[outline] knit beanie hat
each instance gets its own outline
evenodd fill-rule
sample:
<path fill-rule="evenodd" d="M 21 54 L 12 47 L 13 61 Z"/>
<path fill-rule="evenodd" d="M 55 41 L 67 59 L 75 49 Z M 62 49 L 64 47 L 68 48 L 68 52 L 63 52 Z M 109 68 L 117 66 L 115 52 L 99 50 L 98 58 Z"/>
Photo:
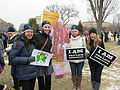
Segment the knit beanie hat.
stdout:
<path fill-rule="evenodd" d="M 51 25 L 49 21 L 43 21 L 42 23 L 42 27 L 46 24 L 47 24 Z"/>
<path fill-rule="evenodd" d="M 25 24 L 23 29 L 22 32 L 28 31 L 29 30 L 33 31 L 32 27 L 28 24 Z"/>
<path fill-rule="evenodd" d="M 78 26 L 76 25 L 72 25 L 71 30 L 76 29 L 78 30 Z"/>
<path fill-rule="evenodd" d="M 9 27 L 7 32 L 16 32 L 16 30 L 12 27 L 11 26 Z"/>
<path fill-rule="evenodd" d="M 95 28 L 91 28 L 89 31 L 89 34 L 93 33 L 97 34 L 97 32 Z"/>

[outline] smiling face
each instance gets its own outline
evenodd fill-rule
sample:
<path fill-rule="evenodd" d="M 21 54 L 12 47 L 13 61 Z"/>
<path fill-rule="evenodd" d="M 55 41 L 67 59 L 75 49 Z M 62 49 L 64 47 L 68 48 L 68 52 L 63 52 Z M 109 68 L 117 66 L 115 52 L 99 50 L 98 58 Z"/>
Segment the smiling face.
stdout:
<path fill-rule="evenodd" d="M 33 31 L 31 30 L 27 30 L 26 32 L 25 30 L 25 35 L 28 39 L 32 39 L 33 35 Z"/>
<path fill-rule="evenodd" d="M 93 41 L 96 37 L 98 35 L 95 33 L 91 33 L 90 36 L 90 37 Z"/>
<path fill-rule="evenodd" d="M 78 35 L 79 31 L 77 29 L 73 29 L 71 32 L 72 36 L 76 37 Z"/>
<path fill-rule="evenodd" d="M 49 34 L 51 30 L 51 25 L 49 24 L 45 24 L 43 27 L 43 32 L 47 34 Z"/>
<path fill-rule="evenodd" d="M 8 32 L 8 37 L 10 37 L 14 36 L 15 32 Z"/>

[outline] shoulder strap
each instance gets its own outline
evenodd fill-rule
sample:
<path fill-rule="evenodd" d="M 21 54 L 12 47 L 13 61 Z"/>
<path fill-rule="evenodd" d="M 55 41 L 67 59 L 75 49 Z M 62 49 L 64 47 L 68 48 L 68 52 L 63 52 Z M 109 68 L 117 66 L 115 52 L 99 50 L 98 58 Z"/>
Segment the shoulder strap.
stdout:
<path fill-rule="evenodd" d="M 42 51 L 46 45 L 48 41 L 48 36 L 44 44 L 41 49 Z"/>

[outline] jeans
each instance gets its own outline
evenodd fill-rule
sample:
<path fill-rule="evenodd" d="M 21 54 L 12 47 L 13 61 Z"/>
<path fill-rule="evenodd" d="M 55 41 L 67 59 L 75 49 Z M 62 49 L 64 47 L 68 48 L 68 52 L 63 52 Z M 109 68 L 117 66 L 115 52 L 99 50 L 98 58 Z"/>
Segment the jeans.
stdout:
<path fill-rule="evenodd" d="M 84 62 L 75 63 L 71 62 L 70 61 L 71 73 L 72 71 L 72 76 L 81 76 L 82 74 L 82 69 L 84 65 Z"/>

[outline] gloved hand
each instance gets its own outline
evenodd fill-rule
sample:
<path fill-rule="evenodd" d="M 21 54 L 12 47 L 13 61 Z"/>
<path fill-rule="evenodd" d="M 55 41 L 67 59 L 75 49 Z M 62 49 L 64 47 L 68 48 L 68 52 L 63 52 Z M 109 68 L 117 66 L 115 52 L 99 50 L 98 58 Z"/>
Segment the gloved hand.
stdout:
<path fill-rule="evenodd" d="M 88 58 L 90 54 L 90 52 L 86 49 L 85 57 Z"/>
<path fill-rule="evenodd" d="M 34 62 L 35 61 L 35 57 L 33 56 L 29 57 L 28 60 L 29 64 L 30 62 Z"/>
<path fill-rule="evenodd" d="M 14 44 L 8 44 L 7 49 L 6 47 L 5 51 L 8 52 L 12 49 L 12 45 Z"/>

